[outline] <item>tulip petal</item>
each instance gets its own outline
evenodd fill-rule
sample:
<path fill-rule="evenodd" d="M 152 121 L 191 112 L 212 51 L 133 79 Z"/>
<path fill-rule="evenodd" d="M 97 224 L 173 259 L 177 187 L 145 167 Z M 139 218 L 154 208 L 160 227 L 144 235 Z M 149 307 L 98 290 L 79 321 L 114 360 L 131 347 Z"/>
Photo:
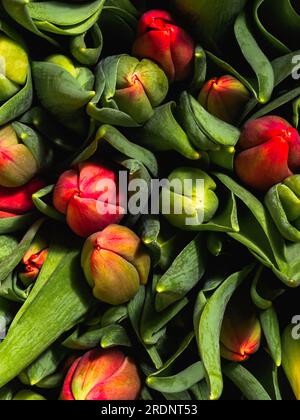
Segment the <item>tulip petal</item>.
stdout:
<path fill-rule="evenodd" d="M 133 55 L 140 58 L 146 58 L 151 59 L 160 65 L 164 70 L 168 77 L 171 82 L 175 80 L 175 69 L 172 58 L 170 47 L 170 38 L 169 31 L 157 31 L 153 30 L 140 36 L 135 42 L 133 46 Z"/>
<path fill-rule="evenodd" d="M 22 144 L 18 144 L 12 146 L 8 148 L 0 148 L 0 185 L 12 188 L 22 186 L 29 182 L 38 171 L 38 165 L 35 159 L 32 154 L 26 146 Z"/>
<path fill-rule="evenodd" d="M 105 194 L 106 201 L 112 204 L 118 204 L 117 193 L 116 189 L 117 181 L 117 176 L 115 172 L 109 169 L 104 166 L 94 163 L 90 162 L 85 162 L 78 165 L 80 170 L 79 179 L 79 184 L 80 196 L 83 198 L 92 198 L 97 200 L 101 200 L 101 196 Z"/>
<path fill-rule="evenodd" d="M 71 389 L 75 400 L 87 400 L 89 394 L 93 393 L 93 388 L 102 383 L 110 380 L 110 379 L 120 368 L 123 365 L 125 358 L 122 352 L 114 349 L 110 349 L 106 351 L 100 350 L 92 350 L 88 352 L 80 359 L 75 371 L 72 380 Z"/>
<path fill-rule="evenodd" d="M 72 386 L 72 381 L 77 368 L 80 362 L 81 358 L 79 356 L 72 364 L 65 378 L 60 398 L 62 400 L 72 400 L 76 399 L 74 398 L 71 386 Z"/>
<path fill-rule="evenodd" d="M 140 284 L 139 274 L 133 265 L 120 256 L 110 251 L 99 249 L 95 249 L 91 256 L 91 270 L 92 280 L 94 283 L 93 293 L 96 298 L 112 305 L 119 305 L 127 302 L 133 298 L 138 291 Z"/>
<path fill-rule="evenodd" d="M 119 255 L 134 265 L 140 276 L 141 284 L 146 284 L 149 276 L 151 261 L 149 256 L 146 252 L 139 237 L 132 231 L 125 226 L 111 225 L 106 228 L 96 239 L 96 245 L 102 249 L 111 251 Z"/>
<path fill-rule="evenodd" d="M 87 396 L 85 400 L 136 400 L 139 395 L 141 384 L 139 376 L 137 369 L 135 365 L 130 359 L 126 358 L 123 363 L 121 367 L 109 378 L 102 383 L 95 386 Z"/>
<path fill-rule="evenodd" d="M 79 193 L 78 176 L 76 170 L 70 170 L 63 173 L 59 179 L 55 187 L 53 195 L 53 203 L 56 209 L 61 213 L 66 214 L 67 212 L 68 205 L 71 199 L 74 195 Z"/>
<path fill-rule="evenodd" d="M 8 188 L 0 187 L 0 208 L 1 212 L 5 212 L 20 215 L 24 214 L 34 209 L 35 207 L 32 201 L 32 194 L 33 194 L 45 186 L 44 182 L 39 179 L 34 179 L 24 186 L 17 188 Z"/>
<path fill-rule="evenodd" d="M 124 209 L 118 206 L 111 204 L 101 202 L 103 201 L 73 196 L 70 201 L 67 210 L 67 222 L 71 229 L 78 235 L 82 237 L 87 237 L 94 233 L 103 229 L 111 224 L 118 223 L 121 221 L 124 215 Z"/>
<path fill-rule="evenodd" d="M 281 182 L 286 178 L 292 175 L 292 173 L 287 165 L 289 150 L 287 142 L 280 137 L 277 137 L 259 146 L 253 147 L 240 153 L 236 159 L 235 164 L 235 168 L 238 175 L 244 183 L 258 190 L 264 191 L 269 189 L 274 185 Z"/>

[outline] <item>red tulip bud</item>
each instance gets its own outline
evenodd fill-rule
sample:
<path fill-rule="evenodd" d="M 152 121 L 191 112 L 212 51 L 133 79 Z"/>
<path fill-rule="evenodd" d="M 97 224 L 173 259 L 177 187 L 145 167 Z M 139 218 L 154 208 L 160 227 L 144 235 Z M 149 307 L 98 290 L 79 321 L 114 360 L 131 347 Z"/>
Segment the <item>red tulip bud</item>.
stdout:
<path fill-rule="evenodd" d="M 146 284 L 148 279 L 150 268 L 150 258 L 145 249 L 140 239 L 135 233 L 125 226 L 111 225 L 101 232 L 96 233 L 87 239 L 83 248 L 81 260 L 82 265 L 87 281 L 93 289 L 94 296 L 100 300 L 113 305 L 119 305 L 127 302 L 134 297 L 138 291 L 141 284 Z"/>
<path fill-rule="evenodd" d="M 246 360 L 258 350 L 260 346 L 261 336 L 261 326 L 254 309 L 249 302 L 244 299 L 240 296 L 236 296 L 229 304 L 224 317 L 223 322 L 220 339 L 221 343 L 221 353 L 222 357 L 230 361 L 241 362 Z"/>
<path fill-rule="evenodd" d="M 85 162 L 80 164 L 74 169 L 64 172 L 59 179 L 54 191 L 54 196 L 53 200 L 55 208 L 60 212 L 66 215 L 67 222 L 70 228 L 78 235 L 82 237 L 87 237 L 92 234 L 101 230 L 111 224 L 120 222 L 124 215 L 124 209 L 119 205 L 118 184 L 117 175 L 114 171 L 96 163 L 89 162 Z"/>
<path fill-rule="evenodd" d="M 22 260 L 22 264 L 23 266 L 19 274 L 19 278 L 26 287 L 33 283 L 37 278 L 44 263 L 47 257 L 48 253 L 47 245 L 45 241 L 40 238 L 34 241 L 28 250 L 25 254 Z"/>
<path fill-rule="evenodd" d="M 43 181 L 39 179 L 34 179 L 24 186 L 16 188 L 10 188 L 0 187 L 0 219 L 3 218 L 13 217 L 23 215 L 33 210 L 35 207 L 32 201 L 32 195 L 36 192 L 46 186 Z"/>
<path fill-rule="evenodd" d="M 133 361 L 117 349 L 109 349 L 105 350 L 99 349 L 93 349 L 74 361 L 65 379 L 61 395 L 61 400 L 136 400 L 139 395 L 141 384 L 137 368 Z"/>
<path fill-rule="evenodd" d="M 181 81 L 187 78 L 192 73 L 194 51 L 195 45 L 193 40 L 185 30 L 178 26 L 173 18 L 167 11 L 161 10 L 151 10 L 143 15 L 139 21 L 138 30 L 138 36 L 133 46 L 133 55 L 139 58 L 149 58 L 158 63 L 164 70 L 171 82 L 176 81 Z"/>
<path fill-rule="evenodd" d="M 300 168 L 300 137 L 298 131 L 282 118 L 275 116 L 267 116 L 259 119 L 250 121 L 244 127 L 239 142 L 239 147 L 241 152 L 236 159 L 235 166 L 237 174 L 245 184 L 258 190 L 264 191 L 281 182 L 291 175 Z"/>
<path fill-rule="evenodd" d="M 216 78 L 210 80 L 203 86 L 198 99 L 201 105 L 210 113 L 220 119 L 230 123 L 234 123 L 241 113 L 247 101 L 249 101 L 250 97 L 249 93 L 245 86 L 237 79 L 229 75 Z"/>

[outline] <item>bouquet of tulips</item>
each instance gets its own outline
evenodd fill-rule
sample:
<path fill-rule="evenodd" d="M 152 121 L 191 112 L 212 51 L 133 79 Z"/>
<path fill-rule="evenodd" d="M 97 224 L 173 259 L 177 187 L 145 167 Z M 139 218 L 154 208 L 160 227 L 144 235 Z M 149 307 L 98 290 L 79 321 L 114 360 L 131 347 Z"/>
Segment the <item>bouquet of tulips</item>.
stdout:
<path fill-rule="evenodd" d="M 294 0 L 55 0 L 0 0 L 0 400 L 241 400 L 300 400 L 300 133 L 300 5 Z"/>

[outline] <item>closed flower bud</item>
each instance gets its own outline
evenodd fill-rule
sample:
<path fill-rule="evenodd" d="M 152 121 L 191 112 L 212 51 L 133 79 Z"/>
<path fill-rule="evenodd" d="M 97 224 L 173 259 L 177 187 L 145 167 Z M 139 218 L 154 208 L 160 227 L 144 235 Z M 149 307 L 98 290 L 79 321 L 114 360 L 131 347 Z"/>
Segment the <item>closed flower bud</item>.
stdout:
<path fill-rule="evenodd" d="M 230 123 L 235 123 L 242 112 L 246 104 L 250 98 L 249 92 L 243 84 L 239 80 L 234 77 L 229 75 L 226 75 L 219 78 L 215 78 L 210 80 L 203 86 L 198 99 L 201 105 L 210 113 L 220 119 Z"/>
<path fill-rule="evenodd" d="M 164 216 L 173 226 L 187 230 L 197 230 L 199 226 L 206 222 L 210 221 L 217 211 L 219 204 L 218 196 L 215 193 L 216 185 L 213 179 L 206 173 L 200 169 L 192 168 L 179 168 L 172 172 L 168 178 L 169 186 L 162 188 L 161 197 L 161 211 Z"/>
<path fill-rule="evenodd" d="M 259 349 L 261 340 L 261 326 L 259 320 L 251 303 L 239 295 L 236 295 L 230 302 L 224 316 L 220 339 L 222 357 L 230 361 L 239 362 L 245 361 Z"/>
<path fill-rule="evenodd" d="M 159 64 L 164 70 L 171 82 L 184 80 L 191 74 L 193 66 L 193 61 L 195 45 L 193 40 L 187 32 L 177 24 L 169 12 L 162 10 L 151 10 L 143 15 L 139 21 L 137 38 L 133 46 L 133 55 L 142 58 L 148 58 L 153 60 Z"/>
<path fill-rule="evenodd" d="M 66 376 L 61 394 L 61 400 L 136 400 L 140 392 L 141 384 L 137 368 L 133 361 L 117 349 L 113 348 L 108 350 L 96 349 L 92 350 L 75 360 Z"/>
<path fill-rule="evenodd" d="M 76 234 L 82 237 L 87 237 L 92 234 L 103 229 L 113 223 L 119 223 L 122 219 L 124 214 L 124 210 L 120 205 L 119 201 L 117 173 L 110 169 L 98 164 L 90 162 L 85 162 L 80 164 L 75 168 L 64 172 L 59 179 L 54 190 L 53 202 L 56 209 L 61 213 L 66 215 L 66 219 L 69 226 Z"/>
<path fill-rule="evenodd" d="M 0 82 L 0 101 L 6 101 L 16 94 L 26 82 L 29 68 L 29 63 L 28 56 L 24 48 L 12 39 L 2 33 L 0 36 L 0 75 L 1 73 Z"/>
<path fill-rule="evenodd" d="M 99 63 L 96 84 L 97 90 L 95 99 L 90 102 L 87 107 L 87 111 L 90 116 L 103 123 L 124 126 L 135 126 L 146 123 L 154 114 L 154 108 L 161 104 L 167 95 L 169 87 L 168 79 L 164 72 L 157 64 L 150 60 L 144 59 L 140 61 L 136 58 L 128 55 L 118 55 L 120 56 L 107 57 Z"/>
<path fill-rule="evenodd" d="M 43 239 L 39 238 L 34 241 L 28 250 L 25 254 L 22 260 L 22 265 L 21 269 L 19 273 L 19 278 L 22 283 L 26 287 L 33 283 L 37 278 L 44 263 L 47 257 L 48 253 L 48 248 L 46 243 Z"/>
<path fill-rule="evenodd" d="M 29 182 L 34 177 L 38 171 L 38 163 L 30 150 L 17 136 L 15 131 L 11 125 L 10 125 L 0 129 L 0 186 L 13 188 L 22 186 Z"/>
<path fill-rule="evenodd" d="M 300 338 L 296 335 L 294 337 L 293 332 L 294 325 L 289 325 L 285 330 L 282 337 L 282 356 L 283 368 L 286 375 L 289 381 L 294 393 L 297 400 L 300 400 L 300 368 L 299 370 L 300 362 Z"/>
<path fill-rule="evenodd" d="M 241 152 L 237 157 L 235 163 L 235 168 L 238 175 L 245 184 L 257 190 L 264 191 L 281 182 L 300 168 L 300 137 L 298 131 L 294 128 L 285 120 L 276 116 L 267 116 L 248 122 L 244 127 L 238 145 Z"/>
<path fill-rule="evenodd" d="M 10 188 L 0 187 L 0 219 L 4 218 L 13 217 L 24 215 L 35 209 L 32 199 L 32 195 L 41 189 L 45 187 L 45 183 L 39 179 L 34 179 L 24 186 L 17 188 Z"/>
<path fill-rule="evenodd" d="M 84 245 L 81 258 L 81 263 L 88 283 L 92 287 L 94 296 L 98 299 L 112 305 L 119 305 L 127 302 L 133 298 L 138 291 L 141 284 L 146 284 L 148 279 L 151 261 L 139 237 L 133 232 L 125 226 L 111 225 L 101 232 L 95 233 L 87 239 Z"/>

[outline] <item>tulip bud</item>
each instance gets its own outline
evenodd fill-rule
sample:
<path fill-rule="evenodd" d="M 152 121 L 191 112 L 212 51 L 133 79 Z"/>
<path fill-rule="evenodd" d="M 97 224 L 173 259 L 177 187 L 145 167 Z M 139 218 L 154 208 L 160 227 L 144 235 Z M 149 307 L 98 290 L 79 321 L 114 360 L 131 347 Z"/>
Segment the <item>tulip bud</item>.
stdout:
<path fill-rule="evenodd" d="M 35 207 L 32 201 L 32 195 L 44 187 L 46 186 L 43 181 L 39 179 L 34 179 L 24 186 L 17 188 L 8 188 L 0 187 L 0 219 L 4 218 L 20 216 L 32 211 Z"/>
<path fill-rule="evenodd" d="M 19 278 L 22 283 L 26 287 L 35 282 L 46 259 L 48 254 L 47 244 L 42 238 L 38 238 L 38 239 L 34 241 L 28 250 L 25 254 L 22 260 L 22 266 L 21 270 L 19 274 Z"/>
<path fill-rule="evenodd" d="M 122 220 L 124 213 L 124 209 L 120 206 L 119 201 L 117 174 L 104 166 L 90 162 L 79 163 L 74 169 L 64 172 L 59 179 L 54 190 L 53 202 L 56 209 L 61 213 L 66 215 L 66 219 L 69 226 L 76 234 L 82 237 L 87 237 L 92 234 L 103 229 L 113 223 L 118 223 Z"/>
<path fill-rule="evenodd" d="M 87 107 L 88 114 L 99 121 L 104 123 L 125 126 L 135 126 L 143 124 L 153 116 L 154 112 L 154 108 L 161 104 L 167 95 L 169 87 L 168 79 L 163 71 L 157 64 L 150 60 L 144 59 L 140 61 L 136 58 L 128 55 L 121 55 L 106 58 L 99 63 L 97 75 L 97 84 L 98 88 L 96 98 L 96 102 L 91 101 Z M 114 79 L 112 81 L 112 75 L 114 75 Z"/>
<path fill-rule="evenodd" d="M 0 75 L 1 73 L 0 82 L 0 101 L 6 101 L 16 94 L 26 82 L 28 73 L 29 66 L 28 55 L 22 46 L 4 34 L 0 34 Z"/>
<path fill-rule="evenodd" d="M 113 348 L 104 350 L 100 349 L 91 350 L 74 361 L 65 379 L 62 390 L 61 396 L 61 400 L 136 400 L 140 394 L 141 384 L 137 368 L 133 361 L 127 357 L 118 349 Z"/>
<path fill-rule="evenodd" d="M 210 113 L 220 119 L 232 124 L 235 123 L 243 110 L 250 97 L 249 93 L 245 86 L 237 79 L 229 75 L 228 75 L 212 79 L 203 86 L 198 98 L 199 103 Z"/>
<path fill-rule="evenodd" d="M 120 110 L 128 114 L 139 123 L 145 123 L 153 114 L 153 107 L 158 106 L 165 98 L 168 92 L 168 81 L 166 76 L 159 66 L 150 60 L 144 59 L 139 62 L 136 58 L 128 56 L 123 56 L 120 60 L 118 67 L 116 89 L 114 99 Z"/>
<path fill-rule="evenodd" d="M 220 337 L 221 353 L 222 357 L 230 361 L 239 362 L 246 361 L 252 355 L 257 352 L 260 346 L 261 336 L 261 326 L 254 309 L 250 303 L 239 296 L 235 296 L 229 304 L 225 313 Z"/>
<path fill-rule="evenodd" d="M 270 189 L 266 195 L 265 200 L 266 205 L 277 227 L 284 238 L 293 242 L 300 242 L 300 175 L 294 175 L 284 180 L 282 184 L 278 184 Z"/>
<path fill-rule="evenodd" d="M 87 280 L 89 284 L 93 289 L 93 293 L 96 298 L 112 305 L 119 305 L 127 302 L 133 298 L 139 290 L 140 284 L 147 284 L 151 261 L 139 237 L 133 232 L 125 226 L 111 225 L 101 232 L 95 233 L 86 240 L 82 251 L 81 264 Z"/>
<path fill-rule="evenodd" d="M 300 137 L 298 131 L 291 126 L 288 122 L 281 118 L 276 116 L 267 116 L 248 122 L 244 127 L 238 144 L 241 151 L 237 157 L 235 163 L 235 168 L 238 175 L 245 184 L 258 190 L 264 191 L 281 182 L 300 168 Z"/>
<path fill-rule="evenodd" d="M 38 164 L 32 153 L 26 145 L 20 140 L 19 140 L 15 131 L 11 125 L 10 125 L 0 129 L 0 186 L 12 188 L 23 186 L 33 178 L 38 171 Z"/>
<path fill-rule="evenodd" d="M 218 198 L 214 191 L 216 187 L 214 180 L 206 173 L 200 169 L 192 168 L 179 168 L 172 172 L 168 179 L 170 186 L 162 188 L 161 197 L 161 210 L 164 216 L 172 225 L 181 229 L 192 230 L 197 230 L 199 226 L 206 222 L 210 221 L 217 211 L 219 204 Z"/>
<path fill-rule="evenodd" d="M 283 368 L 292 388 L 294 393 L 297 400 L 300 400 L 300 372 L 299 368 L 300 364 L 300 339 L 293 336 L 293 330 L 294 326 L 290 325 L 285 330 L 282 337 L 282 344 Z"/>
<path fill-rule="evenodd" d="M 195 45 L 193 40 L 185 30 L 178 26 L 170 13 L 163 10 L 151 10 L 143 15 L 140 20 L 138 26 L 138 35 L 133 47 L 133 55 L 139 58 L 148 58 L 157 62 L 164 70 L 171 82 L 184 80 L 191 74 L 193 66 L 193 61 Z"/>

